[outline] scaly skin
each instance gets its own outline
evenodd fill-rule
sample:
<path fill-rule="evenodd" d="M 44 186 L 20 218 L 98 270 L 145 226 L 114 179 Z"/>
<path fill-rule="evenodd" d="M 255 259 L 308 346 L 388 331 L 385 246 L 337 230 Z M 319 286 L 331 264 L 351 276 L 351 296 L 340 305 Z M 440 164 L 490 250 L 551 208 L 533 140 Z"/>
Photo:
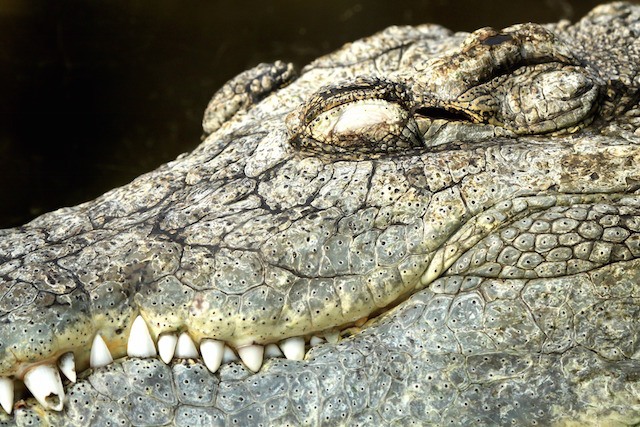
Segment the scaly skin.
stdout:
<path fill-rule="evenodd" d="M 86 368 L 91 341 L 99 331 L 116 357 L 125 356 L 127 334 L 134 317 L 141 313 L 155 338 L 162 332 L 187 330 L 196 342 L 210 336 L 236 346 L 277 342 L 283 338 L 349 329 L 339 343 L 314 346 L 302 363 L 270 358 L 256 375 L 235 362 L 212 374 L 197 361 L 177 361 L 169 366 L 156 359 L 125 358 L 105 368 L 87 370 L 77 384 L 68 387 L 64 412 L 45 411 L 30 399 L 1 421 L 1 425 L 167 425 L 469 425 L 634 424 L 640 422 L 640 191 L 640 7 L 623 4 L 599 7 L 576 25 L 519 25 L 497 32 L 486 28 L 467 36 L 435 26 L 392 28 L 313 62 L 297 77 L 287 64 L 262 65 L 237 77 L 215 95 L 205 115 L 206 140 L 196 150 L 89 203 L 46 214 L 25 226 L 0 233 L 0 375 L 21 378 L 33 364 L 54 362 L 63 352 L 74 351 L 80 369 Z M 359 320 L 382 314 L 362 327 Z"/>

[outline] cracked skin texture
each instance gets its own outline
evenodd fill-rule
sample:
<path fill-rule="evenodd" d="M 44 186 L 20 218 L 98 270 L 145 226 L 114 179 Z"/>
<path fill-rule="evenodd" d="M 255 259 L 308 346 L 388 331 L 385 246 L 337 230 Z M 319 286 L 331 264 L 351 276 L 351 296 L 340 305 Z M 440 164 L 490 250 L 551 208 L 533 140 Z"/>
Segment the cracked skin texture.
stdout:
<path fill-rule="evenodd" d="M 86 367 L 92 338 L 99 330 L 115 357 L 124 356 L 129 326 L 140 312 L 154 334 L 187 329 L 196 341 L 211 336 L 237 346 L 346 327 L 371 314 L 381 315 L 337 343 L 314 346 L 302 363 L 270 358 L 256 375 L 234 362 L 212 375 L 197 361 L 177 361 L 168 366 L 156 359 L 125 358 L 107 367 L 87 372 L 68 389 L 64 412 L 48 412 L 29 399 L 12 416 L 0 415 L 0 425 L 408 425 L 586 425 L 630 425 L 640 422 L 640 191 L 640 7 L 619 3 L 597 8 L 577 24 L 523 25 L 496 32 L 486 29 L 467 35 L 436 26 L 394 27 L 312 62 L 296 77 L 286 64 L 262 65 L 239 76 L 215 95 L 204 117 L 205 140 L 196 150 L 88 203 L 46 214 L 26 225 L 0 233 L 0 374 L 21 377 L 27 368 L 73 349 L 80 368 Z M 382 122 L 359 126 L 348 118 L 381 117 Z"/>

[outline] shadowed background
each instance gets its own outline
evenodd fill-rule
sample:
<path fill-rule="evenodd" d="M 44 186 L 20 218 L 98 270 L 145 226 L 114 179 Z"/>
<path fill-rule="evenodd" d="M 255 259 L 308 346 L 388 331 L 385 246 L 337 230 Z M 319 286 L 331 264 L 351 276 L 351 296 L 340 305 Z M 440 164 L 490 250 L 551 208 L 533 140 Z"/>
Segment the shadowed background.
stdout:
<path fill-rule="evenodd" d="M 44 212 L 89 200 L 196 147 L 200 141 L 202 114 L 211 95 L 228 79 L 260 62 L 291 61 L 301 68 L 304 64 L 349 42 L 396 24 L 439 23 L 453 30 L 470 31 L 485 26 L 500 28 L 519 22 L 552 22 L 561 19 L 577 20 L 599 2 L 594 0 L 458 1 L 428 0 L 397 2 L 337 0 L 310 3 L 297 0 L 225 2 L 218 1 L 124 0 L 113 1 L 21 0 L 0 0 L 0 228 L 19 225 Z"/>

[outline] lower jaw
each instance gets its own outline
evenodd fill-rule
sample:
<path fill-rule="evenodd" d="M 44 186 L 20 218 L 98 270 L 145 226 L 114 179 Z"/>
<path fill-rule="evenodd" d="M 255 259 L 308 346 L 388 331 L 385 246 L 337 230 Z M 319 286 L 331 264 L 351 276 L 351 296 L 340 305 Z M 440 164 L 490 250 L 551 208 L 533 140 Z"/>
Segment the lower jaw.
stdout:
<path fill-rule="evenodd" d="M 127 354 L 126 349 L 127 344 L 124 339 L 123 334 L 120 334 L 113 338 L 106 337 L 107 345 L 116 359 Z M 58 356 L 64 353 L 61 349 L 56 355 L 56 357 L 50 357 L 43 361 L 27 365 L 28 364 L 22 365 L 21 369 L 18 373 L 17 377 L 22 379 L 27 371 L 35 366 L 43 365 L 48 363 L 53 364 L 56 360 Z M 77 366 L 80 370 L 84 370 L 90 365 L 89 360 L 88 351 L 84 351 L 76 355 L 78 357 Z M 589 201 L 592 197 L 596 202 L 601 198 L 606 200 L 607 196 L 594 195 L 596 196 L 584 196 L 585 201 Z M 566 196 L 566 198 L 576 197 L 578 196 Z M 437 275 L 441 274 L 443 271 L 438 271 Z M 384 311 L 388 310 L 391 307 L 386 307 Z M 396 302 L 397 305 L 402 299 Z M 240 347 L 235 349 L 237 350 L 244 347 Z M 309 339 L 309 335 L 305 338 Z M 348 327 L 349 325 L 342 325 Z M 442 268 L 446 269 L 446 266 Z M 428 283 L 424 283 L 425 286 Z"/>
<path fill-rule="evenodd" d="M 257 372 L 260 368 L 263 357 L 281 357 L 293 360 L 301 360 L 312 346 L 327 341 L 334 344 L 343 336 L 348 336 L 357 332 L 367 321 L 387 312 L 407 299 L 421 284 L 407 286 L 406 292 L 386 307 L 380 308 L 357 320 L 319 331 L 292 337 L 296 343 L 290 352 L 284 351 L 282 343 L 291 339 L 256 343 L 250 341 L 224 342 L 227 362 L 233 356 L 238 360 L 243 361 L 250 371 Z M 128 350 L 131 328 L 136 314 L 131 306 L 128 310 L 119 309 L 114 311 L 113 315 L 101 314 L 97 320 L 88 320 L 81 323 L 86 327 L 79 336 L 100 336 L 109 352 L 107 360 L 124 360 L 131 355 Z M 14 400 L 29 399 L 30 393 L 24 383 L 25 376 L 36 368 L 46 366 L 56 367 L 62 356 L 71 353 L 75 360 L 75 371 L 82 375 L 87 375 L 91 368 L 98 368 L 103 365 L 96 366 L 91 362 L 94 343 L 85 339 L 85 344 L 80 347 L 62 347 L 47 357 L 36 361 L 28 362 L 19 362 L 13 373 L 9 375 L 0 376 L 0 380 L 7 377 L 13 381 Z M 160 337 L 168 335 L 184 335 L 197 344 L 210 339 L 194 330 L 181 328 L 173 331 L 157 334 L 143 322 L 153 344 L 153 357 L 161 358 L 167 364 L 171 362 L 172 356 L 162 358 L 162 351 L 158 354 Z M 195 353 L 184 357 L 175 356 L 178 359 L 203 359 L 198 345 L 194 345 Z M 90 334 L 87 329 L 97 324 L 110 325 Z M 256 363 L 255 351 L 247 356 L 247 361 L 242 354 L 250 348 L 261 353 Z M 41 402 L 46 409 L 56 409 L 52 406 Z M 63 380 L 65 376 L 61 376 L 51 381 L 56 382 Z M 0 404 L 2 401 L 2 389 L 0 385 Z M 214 373 L 218 368 L 209 368 Z M 65 380 L 65 389 L 70 381 Z M 9 412 L 7 407 L 4 412 Z"/>
<path fill-rule="evenodd" d="M 12 381 L 13 393 L 16 408 L 24 406 L 26 401 L 31 400 L 38 393 L 25 387 L 25 376 L 41 367 L 54 367 L 57 373 L 61 357 L 70 354 L 74 356 L 74 377 L 77 371 L 79 377 L 88 377 L 94 370 L 113 363 L 122 363 L 132 358 L 128 348 L 132 344 L 124 339 L 124 334 L 106 334 L 104 339 L 98 334 L 108 350 L 108 356 L 102 355 L 98 357 L 112 362 L 97 365 L 93 362 L 95 341 L 90 349 L 63 348 L 46 358 L 34 363 L 20 363 L 14 375 L 1 377 Z M 248 370 L 254 372 L 259 371 L 264 359 L 275 358 L 284 358 L 292 360 L 302 360 L 309 349 L 314 346 L 328 341 L 334 343 L 344 336 L 352 335 L 364 325 L 368 318 L 363 318 L 358 321 L 327 330 L 320 333 L 289 338 L 277 343 L 258 345 L 232 346 L 223 342 L 225 351 L 224 358 L 218 365 L 224 365 L 234 361 L 243 363 Z M 172 356 L 163 355 L 158 342 L 165 333 L 152 339 L 145 322 L 138 316 L 145 325 L 144 329 L 153 343 L 153 350 L 149 357 L 161 359 L 167 364 L 180 360 L 204 363 L 209 366 L 203 359 L 202 343 L 209 339 L 195 340 L 201 344 L 196 346 L 188 332 L 171 334 L 177 336 L 184 336 L 188 346 L 192 345 L 192 349 L 180 350 L 180 343 L 171 352 Z M 63 406 L 48 402 L 57 402 L 59 397 L 52 393 L 46 400 L 38 399 L 42 409 L 61 410 Z M 74 382 L 59 373 L 59 378 L 45 380 L 53 383 L 42 387 L 56 389 L 55 383 L 62 381 L 62 390 L 66 389 Z M 259 348 L 258 363 L 254 352 L 245 357 L 245 350 L 251 347 Z M 4 405 L 2 388 L 0 385 L 0 403 Z M 217 371 L 219 367 L 209 368 L 212 373 Z M 5 412 L 10 413 L 12 409 L 5 407 Z M 180 355 L 180 351 L 193 354 Z"/>
<path fill-rule="evenodd" d="M 575 342 L 571 348 L 560 353 L 553 351 L 541 352 L 539 346 L 544 340 L 520 346 L 487 346 L 468 351 L 442 339 L 456 332 L 434 323 L 433 303 L 439 295 L 453 301 L 465 295 L 434 293 L 432 289 L 420 292 L 386 316 L 382 316 L 359 334 L 336 345 L 316 346 L 303 362 L 296 363 L 280 360 L 267 361 L 261 372 L 255 375 L 237 363 L 225 364 L 215 376 L 196 360 L 178 360 L 167 366 L 155 359 L 122 358 L 110 366 L 85 372 L 78 384 L 67 388 L 65 413 L 51 413 L 29 399 L 16 414 L 15 423 L 22 425 L 39 420 L 41 425 L 77 425 L 124 420 L 129 424 L 179 424 L 180 416 L 191 412 L 191 421 L 203 420 L 200 425 L 214 424 L 215 419 L 232 426 L 235 419 L 241 425 L 243 413 L 253 416 L 252 424 L 281 425 L 296 419 L 298 424 L 356 425 L 355 417 L 365 424 L 376 422 L 381 425 L 397 416 L 423 424 L 478 425 L 510 424 L 515 419 L 517 424 L 560 425 L 571 420 L 577 425 L 614 425 L 637 422 L 637 381 L 630 376 L 638 366 L 630 359 L 612 360 L 604 358 Z M 569 291 L 577 282 L 590 283 L 589 273 L 561 279 Z M 522 281 L 485 279 L 506 291 Z M 287 418 L 277 418 L 278 403 L 287 406 Z M 603 299 L 596 288 L 585 287 L 590 298 Z M 184 379 L 188 379 L 193 394 L 185 396 Z M 626 264 L 635 273 L 640 265 L 637 261 Z M 0 412 L 0 422 L 13 423 Z M 468 332 L 476 331 L 472 317 Z M 350 398 L 363 404 L 354 407 Z M 548 335 L 549 342 L 561 338 Z M 260 413 L 251 412 L 252 408 L 262 408 Z M 603 267 L 604 274 L 613 269 Z M 506 335 L 510 332 L 494 329 Z M 348 417 L 340 418 L 345 410 Z"/>

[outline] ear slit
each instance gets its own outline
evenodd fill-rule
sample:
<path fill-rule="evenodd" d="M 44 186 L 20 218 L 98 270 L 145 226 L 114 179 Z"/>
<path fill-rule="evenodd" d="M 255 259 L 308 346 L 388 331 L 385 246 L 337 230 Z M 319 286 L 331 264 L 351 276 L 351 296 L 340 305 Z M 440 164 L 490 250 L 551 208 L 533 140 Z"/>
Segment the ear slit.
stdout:
<path fill-rule="evenodd" d="M 415 113 L 421 116 L 433 119 L 443 119 L 453 121 L 475 122 L 471 116 L 462 111 L 453 109 L 448 109 L 437 107 L 421 107 L 416 110 Z"/>

